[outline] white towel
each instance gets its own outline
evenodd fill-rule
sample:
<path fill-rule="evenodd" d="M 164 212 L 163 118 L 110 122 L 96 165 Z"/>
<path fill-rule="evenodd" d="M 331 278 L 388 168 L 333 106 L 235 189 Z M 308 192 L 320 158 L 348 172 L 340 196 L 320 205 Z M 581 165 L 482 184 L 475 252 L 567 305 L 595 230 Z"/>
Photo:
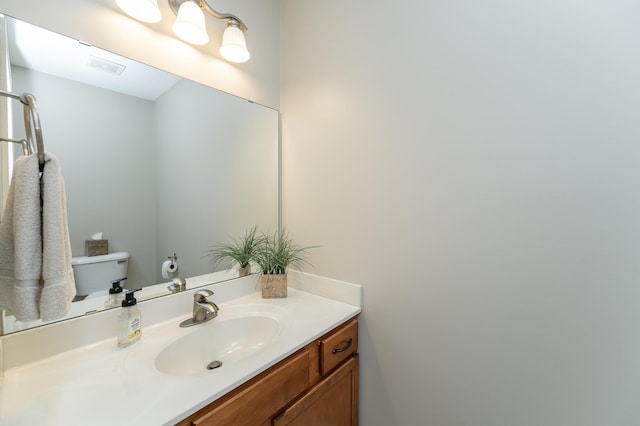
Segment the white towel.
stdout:
<path fill-rule="evenodd" d="M 63 180 L 59 163 L 55 157 L 47 152 L 42 178 L 42 210 L 40 206 L 40 192 L 39 163 L 36 155 L 21 157 L 14 163 L 14 172 L 0 229 L 0 306 L 16 317 L 18 321 L 30 321 L 40 319 L 47 321 L 58 319 L 65 315 L 75 294 L 75 285 L 71 263 L 71 254 L 66 211 L 66 200 Z"/>
<path fill-rule="evenodd" d="M 43 243 L 42 270 L 43 287 L 40 299 L 40 316 L 43 321 L 49 321 L 57 319 L 65 315 L 70 308 L 70 304 L 76 294 L 76 289 L 71 261 L 72 257 L 67 218 L 65 187 L 60 165 L 56 157 L 50 153 L 46 153 L 42 181 L 43 185 L 42 190 L 43 205 L 42 214 L 42 239 Z"/>
<path fill-rule="evenodd" d="M 41 291 L 40 280 L 42 268 L 42 252 L 40 194 L 39 163 L 36 155 L 19 157 L 15 162 L 12 179 L 0 228 L 0 306 L 16 317 L 20 321 L 30 321 L 40 319 L 39 304 Z"/>

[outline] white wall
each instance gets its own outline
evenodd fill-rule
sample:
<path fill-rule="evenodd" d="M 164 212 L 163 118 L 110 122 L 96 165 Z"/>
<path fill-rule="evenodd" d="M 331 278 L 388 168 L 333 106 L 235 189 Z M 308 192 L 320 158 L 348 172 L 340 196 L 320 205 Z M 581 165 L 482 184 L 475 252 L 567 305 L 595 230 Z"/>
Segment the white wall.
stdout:
<path fill-rule="evenodd" d="M 284 225 L 301 243 L 323 245 L 311 257 L 314 273 L 364 284 L 365 304 L 361 332 L 361 425 L 590 426 L 640 424 L 637 394 L 640 383 L 640 141 L 640 55 L 640 3 L 614 0 L 549 0 L 518 2 L 505 0 L 391 1 L 282 0 L 282 104 L 284 135 Z"/>
<path fill-rule="evenodd" d="M 163 20 L 156 24 L 144 24 L 130 18 L 120 11 L 114 0 L 40 0 L 30 1 L 0 0 L 0 12 L 39 26 L 85 41 L 102 48 L 239 96 L 276 109 L 279 105 L 279 0 L 217 0 L 211 3 L 221 12 L 234 14 L 241 18 L 249 28 L 246 36 L 249 49 L 252 55 L 251 60 L 244 64 L 231 64 L 222 60 L 217 52 L 226 22 L 206 19 L 211 41 L 207 46 L 195 47 L 182 42 L 173 35 L 171 28 L 175 16 L 165 0 L 158 2 L 163 14 Z"/>

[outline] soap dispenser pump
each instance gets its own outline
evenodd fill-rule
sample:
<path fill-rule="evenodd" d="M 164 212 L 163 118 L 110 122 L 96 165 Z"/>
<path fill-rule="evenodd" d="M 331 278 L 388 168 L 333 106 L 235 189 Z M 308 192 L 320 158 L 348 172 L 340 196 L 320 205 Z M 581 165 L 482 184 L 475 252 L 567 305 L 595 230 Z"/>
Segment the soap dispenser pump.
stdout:
<path fill-rule="evenodd" d="M 117 279 L 112 281 L 112 288 L 109 289 L 109 299 L 105 302 L 104 307 L 107 308 L 111 308 L 121 306 L 122 301 L 124 300 L 124 296 L 123 289 L 121 285 L 121 282 L 127 279 L 125 276 L 125 278 Z"/>
<path fill-rule="evenodd" d="M 125 297 L 121 304 L 122 308 L 118 318 L 118 347 L 126 347 L 138 341 L 141 337 L 141 311 L 137 305 L 137 301 L 134 296 L 134 292 L 141 290 L 141 289 L 126 291 Z"/>

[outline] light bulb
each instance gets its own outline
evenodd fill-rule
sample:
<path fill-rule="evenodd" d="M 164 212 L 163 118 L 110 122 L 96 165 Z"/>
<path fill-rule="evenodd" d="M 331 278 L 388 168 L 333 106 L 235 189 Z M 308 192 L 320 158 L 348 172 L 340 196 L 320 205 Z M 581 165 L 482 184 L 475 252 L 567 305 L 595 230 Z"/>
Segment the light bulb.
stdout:
<path fill-rule="evenodd" d="M 192 44 L 201 45 L 205 44 L 209 42 L 209 37 L 206 30 L 204 13 L 203 12 L 198 5 L 190 0 L 187 0 L 182 3 L 179 8 L 176 20 L 172 27 L 173 31 L 178 37 L 187 42 Z"/>
<path fill-rule="evenodd" d="M 229 61 L 237 63 L 242 63 L 248 61 L 250 58 L 250 54 L 247 48 L 244 32 L 241 30 L 237 21 L 230 19 L 226 28 L 223 34 L 222 43 L 219 51 L 222 56 Z"/>
<path fill-rule="evenodd" d="M 161 21 L 161 14 L 156 0 L 116 0 L 117 5 L 126 13 L 130 16 L 138 20 L 149 23 L 155 23 Z"/>

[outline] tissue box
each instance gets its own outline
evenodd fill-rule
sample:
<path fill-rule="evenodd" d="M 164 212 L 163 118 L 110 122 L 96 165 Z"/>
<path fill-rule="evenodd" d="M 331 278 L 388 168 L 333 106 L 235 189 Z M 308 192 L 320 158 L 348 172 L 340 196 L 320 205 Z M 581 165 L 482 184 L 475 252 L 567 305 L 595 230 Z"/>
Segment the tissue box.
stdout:
<path fill-rule="evenodd" d="M 108 240 L 85 240 L 86 254 L 87 256 L 91 256 L 104 255 L 108 254 Z"/>

